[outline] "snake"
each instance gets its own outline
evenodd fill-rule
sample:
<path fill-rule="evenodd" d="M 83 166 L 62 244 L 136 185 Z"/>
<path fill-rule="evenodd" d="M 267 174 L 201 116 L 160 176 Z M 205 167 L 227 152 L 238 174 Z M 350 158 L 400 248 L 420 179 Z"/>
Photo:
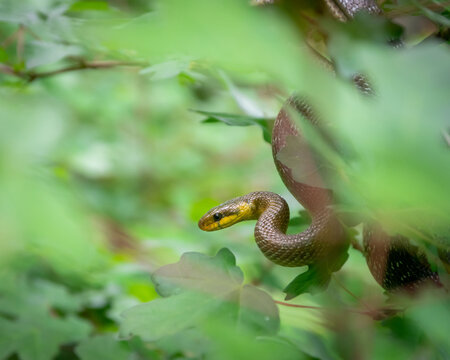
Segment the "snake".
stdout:
<path fill-rule="evenodd" d="M 311 223 L 307 229 L 297 234 L 286 234 L 289 223 L 290 213 L 288 204 L 280 195 L 266 191 L 256 191 L 227 201 L 209 210 L 198 222 L 199 229 L 206 231 L 215 231 L 229 227 L 239 222 L 249 220 L 257 220 L 254 230 L 254 236 L 257 245 L 266 258 L 279 265 L 289 267 L 310 266 L 314 265 L 330 273 L 338 270 L 342 265 L 340 259 L 349 247 L 349 238 L 346 226 L 333 209 L 334 201 L 332 191 L 323 186 L 312 186 L 295 180 L 291 169 L 278 160 L 278 155 L 285 146 L 290 136 L 302 142 L 307 140 L 291 118 L 292 111 L 296 111 L 312 125 L 317 128 L 318 120 L 309 104 L 299 96 L 294 95 L 287 100 L 278 114 L 273 127 L 271 144 L 274 163 L 283 182 L 289 191 L 311 216 Z M 379 223 L 364 223 L 363 234 L 363 252 L 370 271 L 375 280 L 386 290 L 415 292 L 425 284 L 441 285 L 437 272 L 432 269 L 424 253 L 414 246 L 403 235 L 389 236 L 383 229 Z M 382 14 L 375 0 L 324 0 L 332 15 L 342 21 L 346 21 L 362 10 L 375 14 Z M 362 76 L 355 76 L 354 83 L 364 93 L 369 87 Z M 314 165 L 314 157 L 308 147 L 303 147 L 301 157 Z"/>

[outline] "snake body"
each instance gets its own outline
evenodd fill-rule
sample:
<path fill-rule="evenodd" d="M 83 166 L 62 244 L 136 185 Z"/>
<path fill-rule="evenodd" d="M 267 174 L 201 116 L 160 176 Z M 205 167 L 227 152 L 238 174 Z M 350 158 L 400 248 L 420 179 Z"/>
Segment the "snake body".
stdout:
<path fill-rule="evenodd" d="M 315 264 L 330 272 L 338 270 L 341 264 L 338 260 L 341 254 L 347 250 L 348 244 L 345 228 L 332 209 L 333 201 L 332 192 L 324 186 L 315 187 L 296 181 L 291 169 L 278 160 L 278 154 L 286 145 L 287 140 L 292 137 L 299 141 L 304 142 L 303 136 L 290 118 L 289 113 L 293 110 L 298 112 L 314 126 L 318 123 L 310 106 L 304 101 L 294 96 L 289 99 L 276 118 L 272 134 L 272 151 L 275 164 L 281 178 L 288 189 L 301 205 L 310 213 L 312 221 L 308 229 L 296 235 L 286 235 L 289 219 L 289 209 L 285 200 L 278 195 L 270 192 L 254 192 L 228 201 L 208 211 L 199 221 L 199 226 L 202 230 L 209 231 L 219 230 L 244 220 L 257 220 L 254 233 L 256 243 L 267 258 L 280 265 L 292 267 Z M 402 236 L 389 237 L 378 224 L 364 224 L 364 251 L 369 268 L 376 281 L 385 289 L 414 291 L 426 282 L 440 286 L 439 278 L 436 272 L 432 271 L 426 257 Z M 337 18 L 344 21 L 361 9 L 374 13 L 381 13 L 374 0 L 325 0 L 333 15 Z M 304 147 L 301 155 L 304 161 L 314 164 L 314 158 L 308 148 Z M 367 84 L 362 87 L 355 81 L 356 86 L 363 92 Z M 317 183 L 322 182 L 319 176 Z"/>

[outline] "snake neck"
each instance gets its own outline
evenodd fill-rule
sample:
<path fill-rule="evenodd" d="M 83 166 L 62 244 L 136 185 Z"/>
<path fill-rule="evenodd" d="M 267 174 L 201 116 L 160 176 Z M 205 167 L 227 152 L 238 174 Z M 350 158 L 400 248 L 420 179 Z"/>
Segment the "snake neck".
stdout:
<path fill-rule="evenodd" d="M 256 243 L 265 256 L 273 262 L 283 266 L 294 267 L 308 265 L 328 258 L 327 254 L 332 254 L 336 255 L 335 251 L 340 251 L 347 247 L 343 228 L 330 210 L 325 209 L 321 212 L 314 214 L 311 225 L 304 231 L 298 234 L 287 235 L 286 231 L 288 227 L 289 219 L 289 208 L 285 200 L 280 196 L 274 193 L 268 192 L 255 192 L 247 195 L 250 204 L 254 211 L 257 222 L 254 233 Z"/>

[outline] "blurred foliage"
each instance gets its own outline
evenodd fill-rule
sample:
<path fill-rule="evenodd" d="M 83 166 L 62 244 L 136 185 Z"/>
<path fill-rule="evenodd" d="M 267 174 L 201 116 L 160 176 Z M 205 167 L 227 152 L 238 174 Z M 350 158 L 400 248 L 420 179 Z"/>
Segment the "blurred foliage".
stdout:
<path fill-rule="evenodd" d="M 0 0 L 0 358 L 25 360 L 70 359 L 322 359 L 449 359 L 450 308 L 446 294 L 431 291 L 418 298 L 387 297 L 371 277 L 361 253 L 351 248 L 349 259 L 338 273 L 332 275 L 326 292 L 303 295 L 286 304 L 281 301 L 286 285 L 297 275 L 293 285 L 299 293 L 310 285 L 311 270 L 282 268 L 264 259 L 253 242 L 251 223 L 211 235 L 200 231 L 195 224 L 204 211 L 222 201 L 254 190 L 270 190 L 286 196 L 294 215 L 288 232 L 295 233 L 307 227 L 309 219 L 281 183 L 273 165 L 269 142 L 272 123 L 283 101 L 294 91 L 305 97 L 337 141 L 333 148 L 299 118 L 298 123 L 312 141 L 339 201 L 338 210 L 363 219 L 377 219 L 388 232 L 405 234 L 424 249 L 441 272 L 433 244 L 448 248 L 450 216 L 449 183 L 449 18 L 448 2 L 410 0 L 382 1 L 387 20 L 362 14 L 349 23 L 338 24 L 317 1 L 280 1 L 278 5 L 252 6 L 246 1 L 117 0 L 105 1 L 42 0 Z M 370 80 L 374 96 L 363 96 L 353 87 L 351 78 L 360 72 Z M 297 143 L 287 148 L 283 161 L 295 169 L 303 169 Z M 336 76 L 324 70 L 311 54 L 336 63 Z M 405 44 L 400 50 L 385 45 L 401 36 Z M 361 235 L 354 231 L 355 242 Z"/>

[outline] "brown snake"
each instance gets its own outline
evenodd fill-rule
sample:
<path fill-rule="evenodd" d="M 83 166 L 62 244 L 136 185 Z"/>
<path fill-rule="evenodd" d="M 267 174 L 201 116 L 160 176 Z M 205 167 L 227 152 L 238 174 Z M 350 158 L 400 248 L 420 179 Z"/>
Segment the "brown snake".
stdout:
<path fill-rule="evenodd" d="M 228 201 L 208 211 L 199 221 L 199 226 L 202 230 L 209 231 L 219 230 L 244 220 L 258 220 L 254 230 L 256 243 L 267 258 L 280 265 L 292 267 L 315 264 L 329 272 L 337 271 L 342 264 L 337 260 L 349 247 L 345 228 L 332 209 L 333 199 L 331 191 L 321 187 L 314 187 L 296 181 L 290 169 L 278 160 L 277 154 L 285 147 L 288 137 L 295 137 L 300 140 L 303 136 L 288 115 L 289 109 L 297 111 L 314 126 L 317 121 L 309 105 L 297 97 L 291 97 L 277 116 L 272 133 L 272 149 L 274 161 L 280 176 L 287 188 L 311 215 L 312 221 L 308 229 L 296 235 L 286 235 L 289 219 L 289 209 L 284 199 L 278 195 L 270 192 L 254 192 Z M 441 286 L 437 273 L 432 270 L 425 256 L 405 238 L 401 236 L 389 237 L 378 224 L 364 224 L 364 252 L 370 270 L 376 281 L 386 290 L 401 290 L 415 291 L 424 283 L 430 283 Z M 382 13 L 374 0 L 325 0 L 333 16 L 343 21 L 351 17 L 360 10 L 365 10 L 375 14 Z M 308 158 L 313 164 L 314 160 L 309 150 L 305 149 L 301 157 Z"/>

